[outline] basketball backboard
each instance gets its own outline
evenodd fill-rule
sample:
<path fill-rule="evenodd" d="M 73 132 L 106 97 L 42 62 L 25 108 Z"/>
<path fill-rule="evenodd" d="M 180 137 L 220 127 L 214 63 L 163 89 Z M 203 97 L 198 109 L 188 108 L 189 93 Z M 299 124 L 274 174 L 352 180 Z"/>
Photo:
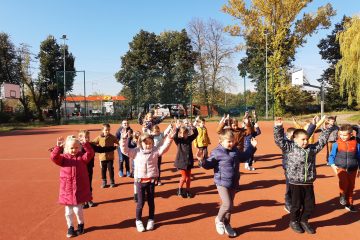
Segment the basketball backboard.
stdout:
<path fill-rule="evenodd" d="M 19 99 L 20 97 L 20 85 L 7 83 L 2 83 L 0 86 L 0 99 Z"/>
<path fill-rule="evenodd" d="M 303 86 L 304 84 L 304 73 L 303 69 L 296 71 L 292 73 L 292 85 L 295 86 Z"/>

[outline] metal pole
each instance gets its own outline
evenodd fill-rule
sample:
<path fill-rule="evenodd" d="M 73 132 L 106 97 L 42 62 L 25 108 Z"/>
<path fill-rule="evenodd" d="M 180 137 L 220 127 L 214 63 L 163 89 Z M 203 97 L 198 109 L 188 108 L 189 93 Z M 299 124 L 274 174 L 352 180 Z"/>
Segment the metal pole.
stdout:
<path fill-rule="evenodd" d="M 84 114 L 84 118 L 86 124 L 87 107 L 86 93 L 86 89 L 85 76 L 85 71 L 83 71 L 84 81 L 84 110 L 85 108 Z"/>
<path fill-rule="evenodd" d="M 321 94 L 321 117 L 325 116 L 324 115 L 324 85 L 322 82 L 320 90 Z"/>
<path fill-rule="evenodd" d="M 265 34 L 266 46 L 266 72 L 265 81 L 266 87 L 265 85 L 266 97 L 266 104 L 265 109 L 266 107 L 265 111 L 266 119 L 268 119 L 268 78 L 267 61 L 267 51 L 268 53 L 267 44 L 267 30 L 265 30 Z"/>
<path fill-rule="evenodd" d="M 244 106 L 246 110 L 246 83 L 245 74 L 244 77 L 244 95 L 243 93 L 244 97 Z"/>
<path fill-rule="evenodd" d="M 66 40 L 66 35 L 63 35 L 62 38 L 64 42 L 63 45 L 63 67 L 64 81 L 63 79 L 64 83 L 64 117 L 66 121 L 67 115 L 66 98 L 66 67 L 65 50 L 65 42 L 67 39 Z"/>

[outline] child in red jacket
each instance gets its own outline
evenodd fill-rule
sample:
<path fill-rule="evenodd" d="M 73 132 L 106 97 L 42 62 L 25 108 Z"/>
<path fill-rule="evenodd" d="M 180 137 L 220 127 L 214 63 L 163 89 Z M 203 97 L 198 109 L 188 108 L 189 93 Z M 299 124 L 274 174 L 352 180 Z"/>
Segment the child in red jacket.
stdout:
<path fill-rule="evenodd" d="M 84 203 L 92 200 L 88 175 L 87 164 L 94 156 L 94 151 L 88 142 L 83 137 L 80 141 L 74 136 L 68 136 L 64 144 L 64 138 L 60 137 L 57 140 L 57 145 L 51 153 L 51 159 L 53 162 L 61 167 L 60 172 L 60 182 L 59 203 L 65 205 L 65 216 L 68 227 L 67 236 L 68 238 L 76 236 L 84 233 L 84 227 L 83 204 Z M 75 232 L 73 225 L 73 213 L 75 213 L 78 223 L 78 230 Z M 81 142 L 85 153 L 80 152 L 80 144 Z"/>

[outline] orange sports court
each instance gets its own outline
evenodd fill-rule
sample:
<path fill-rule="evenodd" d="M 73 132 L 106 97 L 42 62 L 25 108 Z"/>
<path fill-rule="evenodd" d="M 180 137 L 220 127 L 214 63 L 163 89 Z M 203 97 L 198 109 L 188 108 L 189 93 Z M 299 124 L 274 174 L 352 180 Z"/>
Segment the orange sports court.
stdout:
<path fill-rule="evenodd" d="M 241 165 L 240 191 L 236 194 L 231 222 L 238 234 L 238 239 L 275 239 L 279 240 L 298 239 L 333 239 L 357 239 L 360 233 L 360 214 L 346 211 L 339 204 L 337 179 L 330 168 L 326 166 L 324 149 L 317 157 L 318 178 L 315 183 L 316 209 L 309 222 L 316 228 L 316 235 L 294 233 L 289 227 L 289 215 L 284 209 L 284 196 L 285 186 L 284 175 L 281 163 L 281 153 L 273 140 L 273 122 L 259 122 L 262 133 L 258 138 L 258 150 L 256 154 L 256 171 L 248 171 Z M 191 199 L 184 199 L 176 195 L 176 191 L 180 174 L 176 170 L 173 165 L 176 147 L 174 143 L 163 158 L 162 175 L 163 186 L 157 186 L 155 192 L 155 231 L 138 233 L 135 227 L 135 204 L 133 198 L 133 179 L 127 177 L 121 178 L 116 175 L 116 187 L 102 189 L 99 163 L 96 156 L 93 181 L 93 189 L 94 201 L 99 205 L 85 210 L 85 233 L 75 239 L 158 239 L 223 239 L 228 237 L 218 235 L 215 229 L 214 220 L 219 207 L 220 199 L 213 181 L 213 171 L 201 169 L 197 167 L 193 169 L 192 191 L 197 195 Z M 65 239 L 66 225 L 64 218 L 64 207 L 57 203 L 59 188 L 59 167 L 52 163 L 48 149 L 56 144 L 56 137 L 77 133 L 78 129 L 87 129 L 91 131 L 91 139 L 98 135 L 101 128 L 100 124 L 92 125 L 72 125 L 56 126 L 0 133 L 0 157 L 1 205 L 0 216 L 1 222 L 0 239 Z M 207 125 L 212 143 L 210 150 L 217 146 L 217 137 L 215 130 L 217 123 L 210 121 Z M 360 190 L 355 186 L 355 206 L 359 207 Z M 120 124 L 111 124 L 111 132 L 115 133 Z M 148 211 L 146 203 L 142 216 L 146 218 Z M 131 124 L 132 129 L 140 129 L 139 124 Z M 115 171 L 117 174 L 117 154 L 115 154 Z M 162 129 L 166 127 L 165 123 L 160 125 Z"/>

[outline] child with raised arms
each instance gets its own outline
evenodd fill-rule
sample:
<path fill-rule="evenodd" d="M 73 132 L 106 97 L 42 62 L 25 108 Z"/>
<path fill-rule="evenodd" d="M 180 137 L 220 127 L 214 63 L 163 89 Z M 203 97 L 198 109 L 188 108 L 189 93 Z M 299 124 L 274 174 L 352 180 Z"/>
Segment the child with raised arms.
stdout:
<path fill-rule="evenodd" d="M 145 192 L 146 192 L 149 209 L 149 216 L 146 228 L 148 231 L 154 229 L 154 222 L 155 204 L 154 200 L 155 188 L 155 182 L 158 177 L 158 157 L 163 155 L 169 148 L 174 134 L 171 132 L 160 147 L 155 147 L 153 136 L 146 132 L 140 135 L 139 140 L 139 147 L 131 149 L 128 147 L 128 143 L 126 129 L 121 135 L 120 147 L 123 154 L 124 154 L 134 161 L 134 178 L 137 190 L 138 198 L 136 210 L 136 227 L 138 232 L 144 232 L 145 230 L 142 220 L 142 212 L 145 201 Z"/>
<path fill-rule="evenodd" d="M 251 140 L 251 146 L 244 152 L 239 151 L 234 144 L 234 135 L 232 131 L 228 129 L 229 130 L 224 130 L 219 133 L 219 144 L 211 153 L 209 158 L 205 160 L 201 154 L 197 156 L 200 162 L 200 166 L 206 169 L 214 169 L 214 180 L 222 203 L 217 216 L 215 219 L 215 224 L 216 230 L 221 236 L 225 233 L 230 237 L 236 237 L 237 235 L 236 231 L 230 225 L 231 210 L 233 207 L 234 203 L 233 203 L 237 188 L 238 190 L 240 172 L 239 169 L 240 162 L 246 161 L 250 156 L 257 142 L 253 137 Z"/>
<path fill-rule="evenodd" d="M 310 234 L 314 234 L 315 230 L 311 226 L 308 221 L 315 207 L 314 182 L 316 179 L 316 154 L 319 153 L 326 144 L 331 131 L 332 131 L 331 125 L 327 125 L 330 127 L 323 131 L 318 140 L 315 144 L 308 144 L 309 135 L 304 129 L 296 129 L 293 134 L 293 141 L 289 141 L 284 138 L 284 132 L 282 118 L 278 118 L 275 122 L 274 133 L 275 142 L 280 148 L 286 156 L 286 174 L 289 181 L 289 185 L 291 196 L 290 221 L 289 225 L 292 230 L 298 233 L 304 233 L 304 231 Z"/>
<path fill-rule="evenodd" d="M 94 152 L 90 144 L 86 142 L 85 138 L 81 138 L 81 142 L 74 136 L 68 136 L 65 141 L 62 137 L 58 137 L 56 146 L 51 153 L 51 159 L 56 165 L 60 166 L 60 180 L 59 203 L 65 206 L 65 217 L 68 229 L 66 235 L 68 238 L 76 236 L 84 233 L 84 226 L 83 203 L 88 202 L 92 200 L 88 175 L 87 165 L 94 156 Z M 75 213 L 77 219 L 78 225 L 77 231 L 74 230 L 73 219 L 73 214 Z M 81 143 L 85 153 L 81 152 L 80 149 Z"/>
<path fill-rule="evenodd" d="M 177 146 L 177 151 L 174 166 L 180 171 L 181 175 L 179 182 L 179 185 L 177 193 L 178 196 L 182 196 L 184 198 L 191 198 L 194 196 L 190 193 L 191 175 L 191 170 L 194 166 L 194 159 L 192 149 L 192 143 L 196 138 L 198 136 L 198 132 L 195 126 L 190 126 L 193 133 L 192 135 L 189 135 L 189 128 L 181 124 L 179 120 L 177 120 L 176 125 L 176 130 L 174 138 L 174 141 Z M 184 192 L 183 187 L 186 183 L 186 189 Z"/>

